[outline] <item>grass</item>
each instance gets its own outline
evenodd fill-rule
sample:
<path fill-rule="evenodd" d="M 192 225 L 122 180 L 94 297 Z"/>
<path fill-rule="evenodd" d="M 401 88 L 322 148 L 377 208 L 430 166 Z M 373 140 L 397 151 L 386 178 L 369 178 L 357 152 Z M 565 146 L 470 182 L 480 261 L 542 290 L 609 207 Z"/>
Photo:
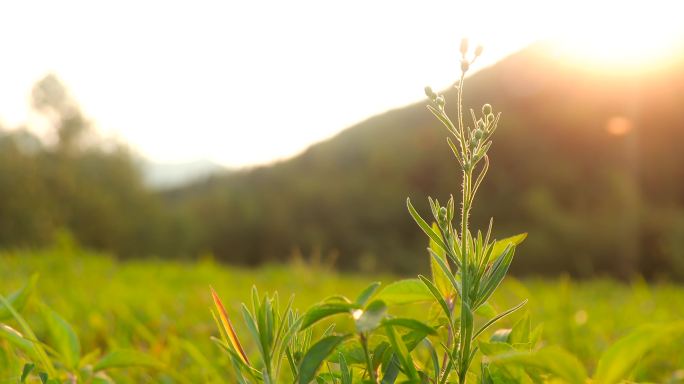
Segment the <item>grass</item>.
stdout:
<path fill-rule="evenodd" d="M 163 261 L 140 261 L 118 262 L 108 257 L 75 249 L 52 249 L 41 251 L 7 252 L 0 254 L 0 293 L 6 294 L 19 288 L 36 272 L 40 274 L 36 292 L 23 313 L 40 340 L 45 340 L 47 331 L 39 313 L 39 301 L 47 304 L 73 325 L 85 352 L 98 348 L 103 352 L 116 348 L 131 348 L 147 352 L 170 368 L 165 370 L 131 369 L 112 370 L 110 375 L 118 382 L 224 382 L 233 375 L 229 361 L 209 338 L 219 335 L 208 311 L 212 304 L 209 288 L 210 284 L 219 292 L 234 322 L 239 335 L 248 335 L 239 315 L 239 303 L 248 302 L 252 284 L 257 285 L 262 292 L 278 290 L 283 298 L 296 293 L 294 307 L 304 309 L 328 295 L 339 294 L 353 296 L 372 281 L 393 282 L 397 277 L 344 275 L 302 265 L 270 266 L 255 270 L 221 266 L 208 261 L 193 264 Z M 519 281 L 508 277 L 491 301 L 497 310 L 508 308 L 528 297 L 530 301 L 526 307 L 534 324 L 543 324 L 542 342 L 551 345 L 559 345 L 579 357 L 591 373 L 600 354 L 619 338 L 642 324 L 674 321 L 684 319 L 684 287 L 663 283 L 651 285 L 638 281 L 628 285 L 608 280 L 574 282 L 568 279 Z M 666 382 L 672 373 L 684 367 L 684 347 L 672 341 L 642 360 L 634 374 L 634 379 Z M 21 373 L 21 367 L 10 371 L 8 346 L 0 341 L 0 384 Z M 394 313 L 404 311 L 424 319 L 425 307 L 420 304 L 407 307 L 389 309 Z M 520 313 L 502 321 L 509 327 L 521 317 Z M 251 343 L 245 343 L 249 357 L 258 353 Z M 343 322 L 340 327 L 351 327 Z"/>

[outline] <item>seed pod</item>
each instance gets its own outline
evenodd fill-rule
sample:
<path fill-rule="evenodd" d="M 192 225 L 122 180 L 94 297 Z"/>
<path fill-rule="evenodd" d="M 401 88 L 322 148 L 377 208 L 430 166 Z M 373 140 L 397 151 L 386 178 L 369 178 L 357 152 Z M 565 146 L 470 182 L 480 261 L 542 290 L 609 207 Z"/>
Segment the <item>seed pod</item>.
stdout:
<path fill-rule="evenodd" d="M 431 100 L 434 100 L 437 96 L 437 95 L 432 89 L 430 86 L 426 86 L 424 90 L 425 91 L 425 95 Z"/>
<path fill-rule="evenodd" d="M 461 62 L 461 69 L 463 73 L 467 72 L 469 68 L 469 63 L 466 59 L 462 59 Z"/>
<path fill-rule="evenodd" d="M 490 104 L 484 104 L 482 108 L 482 111 L 483 115 L 488 115 L 492 113 L 492 108 Z"/>
<path fill-rule="evenodd" d="M 461 41 L 460 46 L 460 52 L 464 58 L 468 50 L 468 40 L 467 38 L 463 38 Z"/>

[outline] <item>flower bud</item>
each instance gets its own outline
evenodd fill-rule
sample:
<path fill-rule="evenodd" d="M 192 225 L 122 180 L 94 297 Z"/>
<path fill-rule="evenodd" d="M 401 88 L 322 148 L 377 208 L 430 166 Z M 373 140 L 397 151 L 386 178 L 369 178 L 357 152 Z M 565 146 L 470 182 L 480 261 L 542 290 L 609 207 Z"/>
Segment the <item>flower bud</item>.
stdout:
<path fill-rule="evenodd" d="M 481 130 L 483 130 L 485 127 L 485 122 L 481 119 L 480 118 L 477 122 L 477 128 Z"/>
<path fill-rule="evenodd" d="M 478 141 L 479 141 L 483 138 L 484 134 L 483 130 L 479 129 L 476 129 L 473 133 L 473 137 Z"/>
<path fill-rule="evenodd" d="M 488 115 L 492 113 L 492 108 L 490 104 L 484 104 L 482 108 L 482 111 L 483 115 Z"/>
<path fill-rule="evenodd" d="M 434 100 L 437 96 L 437 95 L 432 89 L 429 85 L 424 88 L 425 94 L 430 100 Z"/>
<path fill-rule="evenodd" d="M 463 59 L 461 61 L 461 69 L 463 73 L 467 72 L 469 68 L 469 62 L 467 60 Z"/>
<path fill-rule="evenodd" d="M 444 223 L 446 221 L 447 215 L 447 210 L 445 207 L 441 207 L 439 211 L 439 219 L 440 223 Z"/>
<path fill-rule="evenodd" d="M 495 116 L 491 113 L 487 115 L 487 123 L 490 124 L 494 122 L 495 118 Z"/>
<path fill-rule="evenodd" d="M 465 56 L 468 50 L 468 40 L 467 38 L 463 38 L 461 41 L 460 46 L 460 53 L 463 55 L 461 56 Z"/>
<path fill-rule="evenodd" d="M 482 45 L 478 45 L 475 50 L 474 52 L 474 56 L 477 57 L 478 57 L 482 54 L 483 50 L 483 46 Z"/>
<path fill-rule="evenodd" d="M 443 108 L 445 104 L 445 100 L 443 96 L 442 95 L 438 95 L 434 100 L 437 105 L 441 108 Z"/>
<path fill-rule="evenodd" d="M 470 144 L 469 142 L 470 150 L 474 152 L 474 151 L 478 144 L 478 140 L 474 137 L 471 137 Z"/>

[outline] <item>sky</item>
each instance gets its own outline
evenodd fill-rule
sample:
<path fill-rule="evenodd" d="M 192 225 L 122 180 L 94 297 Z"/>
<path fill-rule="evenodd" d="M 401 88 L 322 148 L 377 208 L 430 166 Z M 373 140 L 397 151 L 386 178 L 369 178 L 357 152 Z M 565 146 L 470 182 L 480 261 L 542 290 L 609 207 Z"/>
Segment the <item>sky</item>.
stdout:
<path fill-rule="evenodd" d="M 59 76 L 102 135 L 126 141 L 136 151 L 156 162 L 210 160 L 229 167 L 243 167 L 291 157 L 307 147 L 373 115 L 424 99 L 425 84 L 439 90 L 451 84 L 459 74 L 458 42 L 464 36 L 485 49 L 478 67 L 489 65 L 535 41 L 552 38 L 577 57 L 612 65 L 653 60 L 668 51 L 683 34 L 676 1 L 503 1 L 352 1 L 256 1 L 94 1 L 90 0 L 44 1 L 0 1 L 0 126 L 27 124 L 40 131 L 29 108 L 31 86 L 50 72 Z"/>

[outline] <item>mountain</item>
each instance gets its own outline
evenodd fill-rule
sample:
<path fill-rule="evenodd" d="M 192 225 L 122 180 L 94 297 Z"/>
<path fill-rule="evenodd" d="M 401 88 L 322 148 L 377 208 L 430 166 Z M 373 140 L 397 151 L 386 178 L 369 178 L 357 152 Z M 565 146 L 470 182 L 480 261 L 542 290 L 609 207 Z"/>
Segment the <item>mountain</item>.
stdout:
<path fill-rule="evenodd" d="M 547 44 L 536 44 L 468 77 L 465 87 L 465 105 L 477 111 L 487 102 L 503 115 L 490 152 L 491 168 L 475 202 L 473 227 L 485 229 L 490 216 L 494 216 L 496 237 L 529 231 L 529 239 L 520 248 L 512 269 L 517 274 L 568 272 L 580 276 L 608 274 L 624 277 L 639 273 L 652 277 L 662 273 L 684 276 L 684 153 L 684 109 L 679 105 L 684 96 L 684 61 L 678 60 L 638 72 L 600 72 L 553 53 Z M 199 226 L 192 251 L 211 251 L 218 259 L 248 264 L 286 260 L 297 254 L 334 259 L 339 268 L 413 273 L 427 268 L 426 239 L 406 212 L 405 201 L 408 196 L 427 218 L 427 195 L 444 200 L 459 191 L 459 169 L 445 141 L 447 133 L 422 102 L 372 117 L 326 141 L 312 146 L 298 157 L 272 165 L 214 177 L 168 192 L 165 196 L 170 207 L 191 215 Z M 455 89 L 444 90 L 449 114 L 455 116 Z"/>

